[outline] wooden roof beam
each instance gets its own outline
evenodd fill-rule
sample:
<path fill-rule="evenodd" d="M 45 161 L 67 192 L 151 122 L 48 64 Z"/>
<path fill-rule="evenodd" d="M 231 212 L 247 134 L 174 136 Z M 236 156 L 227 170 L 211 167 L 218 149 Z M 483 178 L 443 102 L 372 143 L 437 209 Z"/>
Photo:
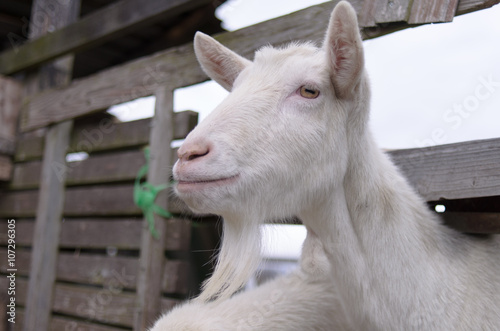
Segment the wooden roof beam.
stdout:
<path fill-rule="evenodd" d="M 162 19 L 165 20 L 202 5 L 211 2 L 211 0 L 173 0 L 169 1 L 159 0 L 121 0 L 84 17 L 72 24 L 39 38 L 30 41 L 25 44 L 0 53 L 0 74 L 9 75 L 38 65 L 69 53 L 75 53 L 102 43 L 121 34 L 124 34 L 143 25 L 152 23 Z"/>

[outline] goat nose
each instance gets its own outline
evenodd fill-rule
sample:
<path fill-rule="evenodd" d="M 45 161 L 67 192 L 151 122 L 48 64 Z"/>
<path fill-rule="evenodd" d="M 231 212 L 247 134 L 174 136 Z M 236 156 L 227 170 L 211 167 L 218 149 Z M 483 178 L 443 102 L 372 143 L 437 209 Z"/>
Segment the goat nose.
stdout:
<path fill-rule="evenodd" d="M 210 151 L 209 144 L 203 142 L 189 143 L 185 142 L 179 149 L 177 153 L 180 161 L 185 162 L 191 161 L 206 156 Z"/>

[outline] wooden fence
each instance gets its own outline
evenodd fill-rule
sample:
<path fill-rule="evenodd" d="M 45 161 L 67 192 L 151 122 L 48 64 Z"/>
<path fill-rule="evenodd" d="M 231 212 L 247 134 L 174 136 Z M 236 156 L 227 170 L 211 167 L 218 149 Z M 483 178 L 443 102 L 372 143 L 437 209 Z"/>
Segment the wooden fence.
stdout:
<path fill-rule="evenodd" d="M 96 330 L 100 331 L 143 330 L 164 310 L 168 309 L 196 290 L 191 280 L 189 253 L 192 248 L 193 223 L 202 224 L 166 191 L 159 195 L 157 203 L 175 214 L 172 220 L 155 216 L 155 225 L 160 234 L 159 240 L 153 238 L 139 208 L 133 202 L 134 180 L 140 167 L 146 163 L 142 147 L 150 146 L 151 154 L 148 181 L 154 185 L 167 183 L 175 156 L 169 142 L 184 137 L 197 123 L 197 114 L 192 112 L 173 113 L 173 92 L 177 88 L 199 83 L 207 79 L 196 62 L 191 44 L 174 48 L 70 82 L 71 53 L 82 49 L 89 40 L 51 53 L 50 46 L 39 57 L 31 55 L 28 61 L 18 60 L 7 52 L 0 57 L 16 63 L 0 64 L 0 72 L 7 74 L 33 67 L 41 68 L 36 74 L 27 74 L 21 85 L 10 78 L 0 78 L 0 92 L 10 98 L 0 98 L 0 114 L 8 109 L 20 109 L 19 131 L 14 144 L 12 135 L 0 138 L 0 179 L 5 182 L 0 193 L 0 218 L 16 220 L 16 325 L 8 324 L 1 308 L 0 331 L 8 326 L 18 330 Z M 500 234 L 500 138 L 449 145 L 389 152 L 430 206 L 443 203 L 447 208 L 442 217 L 447 223 L 463 232 Z M 358 10 L 363 37 L 371 38 L 418 24 L 451 20 L 454 16 L 493 5 L 496 1 L 439 1 L 439 10 L 427 13 L 426 1 L 398 1 L 396 8 L 385 6 L 385 2 L 353 0 L 352 4 Z M 241 30 L 216 36 L 218 40 L 245 56 L 251 56 L 255 49 L 269 43 L 276 45 L 292 40 L 321 40 L 329 14 L 337 1 L 332 1 Z M 113 105 L 149 95 L 156 95 L 155 118 L 121 123 L 102 111 Z M 8 248 L 7 221 L 0 223 L 0 267 L 1 300 L 6 300 Z M 82 161 L 66 163 L 66 153 L 85 152 L 90 156 Z M 75 19 L 71 8 L 66 8 L 66 21 L 60 24 L 71 27 Z M 27 43 L 18 50 L 27 54 L 34 43 Z M 65 56 L 65 61 L 45 64 L 58 56 Z M 56 84 L 41 84 L 48 79 Z"/>

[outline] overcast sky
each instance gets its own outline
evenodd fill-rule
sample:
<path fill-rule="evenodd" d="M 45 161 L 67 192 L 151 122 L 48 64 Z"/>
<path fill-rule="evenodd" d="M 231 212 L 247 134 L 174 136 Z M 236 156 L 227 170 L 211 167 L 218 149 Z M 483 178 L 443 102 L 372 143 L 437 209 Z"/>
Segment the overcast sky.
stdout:
<path fill-rule="evenodd" d="M 457 17 L 451 23 L 427 25 L 402 31 L 364 42 L 366 63 L 372 86 L 372 113 L 371 126 L 380 147 L 390 149 L 422 147 L 470 140 L 500 137 L 500 4 L 492 8 Z M 217 14 L 227 30 L 234 30 L 295 11 L 323 1 L 285 0 L 229 0 L 217 10 Z M 199 111 L 201 120 L 228 94 L 214 82 L 208 82 L 195 87 L 176 90 L 174 107 L 176 111 L 189 109 Z M 123 119 L 129 119 L 152 116 L 154 102 L 153 98 L 146 98 L 139 102 L 122 108 Z M 274 255 L 290 257 L 298 254 L 301 246 L 296 244 L 291 247 L 275 247 Z M 275 233 L 287 237 L 286 243 L 301 241 L 306 233 L 302 230 L 297 233 L 280 230 Z"/>

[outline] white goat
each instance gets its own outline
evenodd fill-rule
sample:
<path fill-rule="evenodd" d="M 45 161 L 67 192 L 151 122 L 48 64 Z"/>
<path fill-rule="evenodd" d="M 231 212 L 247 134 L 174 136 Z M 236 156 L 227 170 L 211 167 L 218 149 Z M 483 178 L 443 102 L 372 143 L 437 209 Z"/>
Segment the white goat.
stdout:
<path fill-rule="evenodd" d="M 332 13 L 323 47 L 319 49 L 309 44 L 294 44 L 281 49 L 266 47 L 257 52 L 253 62 L 240 57 L 208 36 L 197 33 L 194 44 L 198 59 L 206 73 L 232 93 L 187 137 L 179 152 L 179 159 L 174 168 L 177 194 L 194 210 L 222 215 L 224 219 L 224 236 L 217 266 L 200 297 L 161 318 L 151 330 L 427 330 L 500 330 L 500 242 L 498 236 L 482 238 L 468 237 L 445 227 L 418 196 L 387 157 L 375 145 L 368 128 L 370 90 L 364 67 L 364 55 L 355 12 L 347 2 L 340 2 Z M 308 236 L 304 246 L 299 270 L 253 291 L 231 295 L 243 285 L 259 262 L 260 226 L 264 220 L 284 218 L 297 215 L 307 227 Z"/>

